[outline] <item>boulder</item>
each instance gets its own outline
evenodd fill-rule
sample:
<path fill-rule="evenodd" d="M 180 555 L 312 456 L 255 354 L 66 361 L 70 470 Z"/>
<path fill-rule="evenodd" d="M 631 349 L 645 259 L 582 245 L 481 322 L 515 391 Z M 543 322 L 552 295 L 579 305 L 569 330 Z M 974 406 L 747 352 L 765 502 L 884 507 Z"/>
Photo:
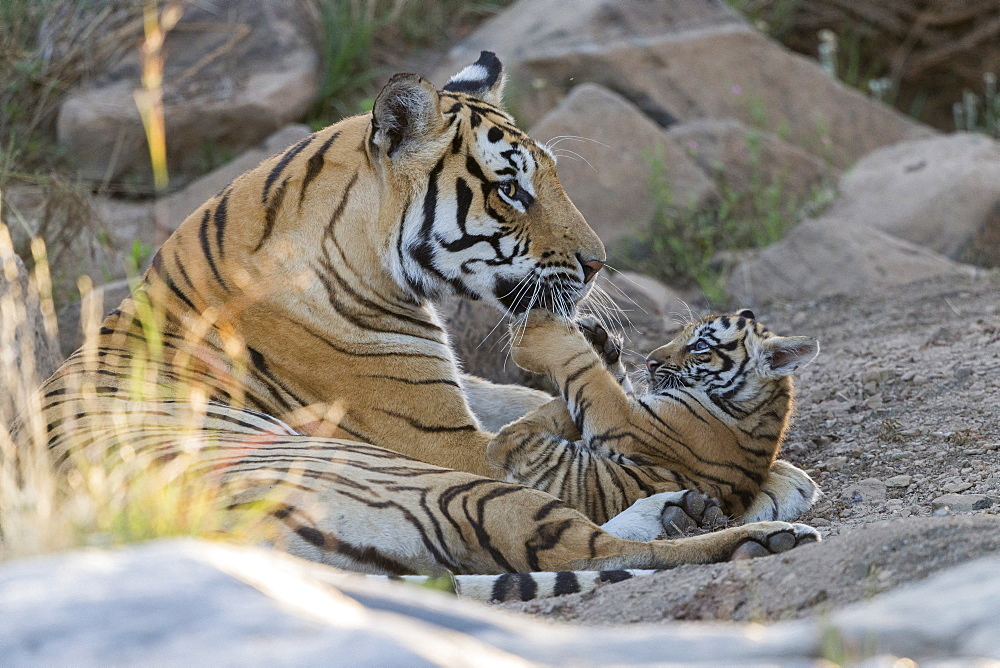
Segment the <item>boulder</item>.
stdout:
<path fill-rule="evenodd" d="M 877 151 L 862 159 L 844 175 L 840 185 L 841 196 L 835 208 L 836 215 L 859 225 L 867 225 L 956 259 L 996 266 L 1000 263 L 1000 144 L 980 134 L 958 133 L 953 135 L 901 142 Z"/>
<path fill-rule="evenodd" d="M 459 44 L 453 47 L 437 71 L 435 81 L 443 84 L 449 77 L 467 64 L 476 60 L 481 50 L 494 51 L 507 68 L 549 54 L 578 52 L 621 43 L 655 39 L 689 30 L 704 30 L 721 27 L 731 30 L 750 30 L 745 20 L 722 0 L 555 0 L 520 0 L 482 25 Z"/>
<path fill-rule="evenodd" d="M 149 205 L 117 204 L 103 198 L 95 198 L 76 187 L 54 180 L 41 185 L 11 185 L 4 189 L 3 198 L 7 220 L 19 222 L 10 228 L 16 249 L 27 249 L 33 237 L 45 240 L 54 300 L 58 308 L 76 299 L 78 295 L 77 280 L 84 274 L 92 276 L 95 282 L 111 281 L 126 277 L 127 258 L 135 238 L 132 234 L 141 229 L 140 219 L 149 220 Z M 119 222 L 111 213 L 127 212 L 129 217 L 118 231 L 114 226 Z"/>
<path fill-rule="evenodd" d="M 184 182 L 204 169 L 205 155 L 238 151 L 255 144 L 274 131 L 305 113 L 317 93 L 319 58 L 306 36 L 306 20 L 298 3 L 276 3 L 263 0 L 222 0 L 208 4 L 186 3 L 180 23 L 166 35 L 163 93 L 169 170 L 174 184 Z M 137 48 L 98 80 L 68 94 L 59 111 L 57 122 L 58 139 L 85 179 L 100 183 L 149 182 L 150 169 L 145 134 L 132 92 L 140 88 L 141 65 Z"/>
<path fill-rule="evenodd" d="M 749 192 L 762 193 L 770 187 L 775 188 L 783 203 L 804 203 L 820 188 L 832 183 L 837 176 L 837 170 L 820 158 L 770 133 L 753 128 L 733 119 L 699 119 L 679 123 L 670 127 L 667 133 L 705 172 L 715 180 L 718 187 L 736 193 Z"/>
<path fill-rule="evenodd" d="M 688 155 L 686 150 L 666 136 L 662 129 L 633 104 L 602 86 L 584 84 L 574 88 L 566 98 L 531 129 L 531 136 L 541 142 L 548 142 L 559 161 L 559 178 L 571 199 L 606 245 L 644 229 L 653 217 L 658 201 L 667 196 L 671 204 L 682 210 L 698 209 L 718 195 L 713 183 Z M 654 193 L 653 188 L 669 188 L 669 193 Z M 653 184 L 654 172 L 662 184 Z"/>
<path fill-rule="evenodd" d="M 601 84 L 627 98 L 661 126 L 699 118 L 731 118 L 776 134 L 843 169 L 876 148 L 901 140 L 929 135 L 932 131 L 828 76 L 816 61 L 794 54 L 751 28 L 718 0 L 673 0 L 669 2 L 591 0 L 579 3 L 570 1 L 519 2 L 480 28 L 451 52 L 440 72 L 442 81 L 481 48 L 495 49 L 512 77 L 509 105 L 529 124 L 557 105 L 571 88 L 585 82 Z"/>
<path fill-rule="evenodd" d="M 825 215 L 798 225 L 785 239 L 758 252 L 750 253 L 737 263 L 726 282 L 726 290 L 738 303 L 752 306 L 763 302 L 774 301 L 790 302 L 807 300 L 835 294 L 869 294 L 887 286 L 897 285 L 944 274 L 972 274 L 973 268 L 955 262 L 942 255 L 874 229 L 857 225 L 832 215 Z"/>
<path fill-rule="evenodd" d="M 37 291 L 29 279 L 28 272 L 23 262 L 12 250 L 5 228 L 0 225 L 0 427 L 6 428 L 24 408 L 26 398 L 56 369 L 63 360 L 53 333 L 47 330 Z"/>

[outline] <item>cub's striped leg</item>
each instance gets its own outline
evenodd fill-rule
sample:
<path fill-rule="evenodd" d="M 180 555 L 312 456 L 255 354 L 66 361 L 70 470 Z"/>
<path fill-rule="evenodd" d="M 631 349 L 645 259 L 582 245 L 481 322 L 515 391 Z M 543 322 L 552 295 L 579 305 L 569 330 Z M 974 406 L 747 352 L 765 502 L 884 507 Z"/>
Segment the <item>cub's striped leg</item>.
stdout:
<path fill-rule="evenodd" d="M 580 436 L 563 399 L 554 399 L 521 419 L 504 427 L 489 443 L 486 453 L 490 462 L 504 471 L 504 479 L 550 493 L 597 522 L 605 522 L 625 511 L 636 500 L 661 492 L 680 492 L 688 487 L 668 470 L 637 466 L 605 447 L 584 444 L 577 441 Z"/>
<path fill-rule="evenodd" d="M 784 551 L 819 537 L 810 527 L 777 522 L 751 524 L 704 535 L 667 541 L 631 541 L 616 537 L 555 498 L 537 490 L 429 465 L 378 447 L 344 440 L 270 435 L 247 446 L 245 435 L 213 434 L 216 443 L 214 466 L 225 468 L 224 478 L 235 512 L 266 497 L 281 507 L 273 515 L 283 529 L 285 549 L 305 558 L 356 571 L 396 574 L 441 572 L 478 573 L 669 568 L 688 563 L 709 563 L 737 557 Z"/>

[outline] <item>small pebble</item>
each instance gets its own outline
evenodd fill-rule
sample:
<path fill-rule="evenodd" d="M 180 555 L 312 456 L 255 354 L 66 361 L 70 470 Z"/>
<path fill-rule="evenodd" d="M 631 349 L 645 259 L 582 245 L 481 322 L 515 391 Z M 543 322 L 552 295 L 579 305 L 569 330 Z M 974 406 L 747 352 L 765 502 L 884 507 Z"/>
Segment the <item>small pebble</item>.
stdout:
<path fill-rule="evenodd" d="M 957 482 L 953 482 L 943 485 L 942 488 L 945 492 L 953 493 L 957 494 L 968 490 L 972 488 L 973 484 L 963 481 L 959 481 Z"/>
<path fill-rule="evenodd" d="M 899 475 L 889 478 L 886 482 L 887 487 L 894 488 L 905 488 L 910 486 L 914 479 L 909 475 L 903 475 Z"/>

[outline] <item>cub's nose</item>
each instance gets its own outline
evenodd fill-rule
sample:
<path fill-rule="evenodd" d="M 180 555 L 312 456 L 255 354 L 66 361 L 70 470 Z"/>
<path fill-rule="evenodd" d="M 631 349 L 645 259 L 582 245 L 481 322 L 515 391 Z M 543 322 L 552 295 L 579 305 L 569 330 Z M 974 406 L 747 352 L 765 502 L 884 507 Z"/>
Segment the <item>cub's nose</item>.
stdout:
<path fill-rule="evenodd" d="M 645 364 L 649 374 L 653 374 L 657 368 L 659 368 L 662 364 L 662 363 L 653 359 L 647 358 Z"/>
<path fill-rule="evenodd" d="M 592 280 L 605 264 L 604 261 L 597 259 L 586 259 L 579 254 L 577 254 L 577 258 L 583 270 L 584 283 L 588 283 Z"/>

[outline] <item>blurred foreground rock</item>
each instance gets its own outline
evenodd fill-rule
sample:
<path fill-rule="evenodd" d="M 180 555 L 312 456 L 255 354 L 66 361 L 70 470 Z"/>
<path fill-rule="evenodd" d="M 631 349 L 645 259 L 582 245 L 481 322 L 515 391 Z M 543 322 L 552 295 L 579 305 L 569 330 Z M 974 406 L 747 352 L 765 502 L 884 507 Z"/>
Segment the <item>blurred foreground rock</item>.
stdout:
<path fill-rule="evenodd" d="M 178 539 L 106 551 L 80 551 L 0 565 L 0 635 L 4 640 L 4 661 L 15 665 L 71 663 L 77 665 L 156 663 L 198 665 L 279 663 L 297 665 L 335 661 L 347 665 L 578 665 L 583 664 L 658 665 L 665 663 L 809 663 L 829 655 L 831 637 L 854 658 L 904 656 L 919 660 L 1000 658 L 1000 621 L 995 614 L 995 601 L 1000 594 L 999 559 L 985 558 L 948 570 L 927 580 L 824 616 L 821 620 L 798 620 L 763 627 L 757 624 L 668 623 L 614 628 L 550 624 L 405 585 L 340 575 L 332 569 L 272 552 Z M 822 544 L 799 549 L 824 549 Z"/>
<path fill-rule="evenodd" d="M 203 171 L 206 162 L 253 145 L 288 122 L 299 119 L 313 101 L 318 87 L 318 56 L 306 36 L 308 31 L 301 7 L 295 3 L 276 3 L 263 0 L 218 0 L 212 3 L 185 3 L 182 21 L 168 33 L 165 44 L 164 109 L 168 162 L 174 184 L 185 181 Z M 58 139 L 85 179 L 100 184 L 120 184 L 128 189 L 150 190 L 149 152 L 133 92 L 141 89 L 138 50 L 131 50 L 128 56 L 91 84 L 69 94 L 60 109 L 57 123 Z"/>

